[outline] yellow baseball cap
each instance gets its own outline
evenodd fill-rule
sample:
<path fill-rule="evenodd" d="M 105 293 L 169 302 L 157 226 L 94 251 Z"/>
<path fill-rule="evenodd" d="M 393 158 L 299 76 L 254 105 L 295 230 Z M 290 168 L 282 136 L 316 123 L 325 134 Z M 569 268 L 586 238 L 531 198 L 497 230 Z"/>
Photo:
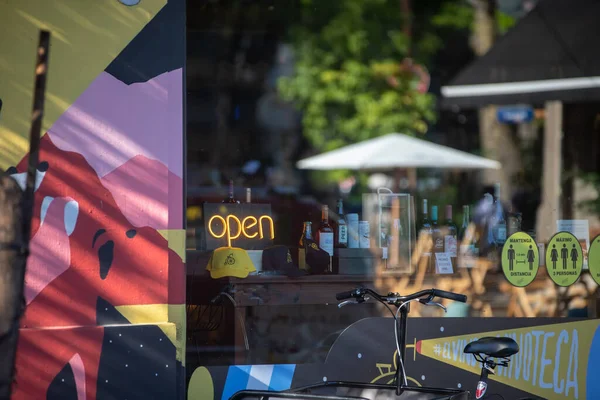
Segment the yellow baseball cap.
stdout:
<path fill-rule="evenodd" d="M 217 279 L 225 277 L 231 277 L 246 278 L 249 273 L 257 271 L 256 270 L 248 254 L 244 249 L 231 247 L 222 247 L 214 250 L 206 268 L 210 272 L 212 279 Z"/>

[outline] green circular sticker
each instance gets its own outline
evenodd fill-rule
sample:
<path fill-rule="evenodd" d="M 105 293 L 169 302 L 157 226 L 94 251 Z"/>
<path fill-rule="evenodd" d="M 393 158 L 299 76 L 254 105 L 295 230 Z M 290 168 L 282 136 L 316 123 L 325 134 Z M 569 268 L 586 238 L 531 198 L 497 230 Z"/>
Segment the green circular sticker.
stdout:
<path fill-rule="evenodd" d="M 596 283 L 600 285 L 600 234 L 593 239 L 588 252 L 588 266 L 589 272 L 592 277 Z"/>
<path fill-rule="evenodd" d="M 579 278 L 582 272 L 583 264 L 583 253 L 581 245 L 576 237 L 571 232 L 557 232 L 551 239 L 548 244 L 546 251 L 546 266 L 549 276 L 555 284 L 566 287 L 575 283 Z"/>
<path fill-rule="evenodd" d="M 539 251 L 537 245 L 531 236 L 523 232 L 516 232 L 507 239 L 502 250 L 502 270 L 508 282 L 517 287 L 524 287 L 530 284 L 536 277 L 539 267 Z"/>

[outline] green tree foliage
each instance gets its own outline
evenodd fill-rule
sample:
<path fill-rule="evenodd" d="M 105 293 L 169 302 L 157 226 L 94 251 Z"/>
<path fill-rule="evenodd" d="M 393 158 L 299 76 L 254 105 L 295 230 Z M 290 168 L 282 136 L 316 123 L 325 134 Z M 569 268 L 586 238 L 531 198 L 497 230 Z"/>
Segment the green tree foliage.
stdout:
<path fill-rule="evenodd" d="M 298 20 L 291 30 L 291 37 L 296 53 L 296 68 L 294 76 L 279 79 L 279 91 L 284 99 L 294 102 L 302 110 L 304 133 L 314 148 L 320 151 L 332 150 L 341 146 L 392 132 L 419 134 L 426 132 L 428 124 L 435 119 L 433 95 L 418 91 L 415 74 L 402 63 L 409 51 L 410 40 L 402 31 L 402 17 L 398 1 L 376 0 L 339 0 L 328 2 L 305 0 Z M 431 48 L 426 52 L 430 53 L 437 48 L 436 37 L 428 40 L 417 41 L 417 45 Z"/>
<path fill-rule="evenodd" d="M 434 96 L 419 89 L 419 76 L 410 65 L 427 65 L 443 43 L 444 30 L 470 29 L 473 13 L 468 10 L 468 3 L 457 5 L 455 0 L 412 1 L 411 32 L 410 38 L 403 29 L 403 23 L 408 19 L 402 13 L 400 0 L 337 0 L 333 1 L 301 0 L 300 12 L 294 15 L 289 38 L 295 49 L 295 75 L 279 79 L 278 88 L 282 98 L 295 104 L 303 113 L 303 133 L 315 150 L 320 152 L 332 150 L 342 146 L 394 132 L 416 135 L 424 134 L 436 117 Z M 348 174 L 341 172 L 320 175 L 316 182 L 339 180 Z"/>
<path fill-rule="evenodd" d="M 444 0 L 413 1 L 412 38 L 403 33 L 403 24 L 406 19 L 402 13 L 399 0 L 337 0 L 333 1 L 301 0 L 300 14 L 296 14 L 289 34 L 296 53 L 296 70 L 294 76 L 281 78 L 278 85 L 280 93 L 285 100 L 292 101 L 302 110 L 304 134 L 316 150 L 326 151 L 391 132 L 400 132 L 414 135 L 423 134 L 435 119 L 434 96 L 420 91 L 417 85 L 419 77 L 404 61 L 410 53 L 417 63 L 427 65 L 443 43 L 444 30 L 470 30 L 473 22 L 473 7 L 466 1 Z M 498 15 L 506 28 L 512 24 L 510 17 Z"/>

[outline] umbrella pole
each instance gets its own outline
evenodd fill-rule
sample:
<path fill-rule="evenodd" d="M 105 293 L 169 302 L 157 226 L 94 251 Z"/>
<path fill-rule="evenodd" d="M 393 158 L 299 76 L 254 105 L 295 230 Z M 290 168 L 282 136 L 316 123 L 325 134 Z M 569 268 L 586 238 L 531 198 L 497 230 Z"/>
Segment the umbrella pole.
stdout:
<path fill-rule="evenodd" d="M 402 179 L 406 177 L 408 180 L 409 185 L 408 190 L 409 192 L 415 194 L 417 187 L 417 172 L 416 168 L 410 168 L 404 169 L 396 168 L 394 171 L 394 190 L 397 194 L 401 192 L 401 185 L 400 183 Z"/>
<path fill-rule="evenodd" d="M 409 168 L 407 171 L 408 175 L 409 187 L 409 191 L 415 193 L 417 189 L 417 169 L 415 168 Z"/>
<path fill-rule="evenodd" d="M 401 181 L 404 176 L 404 173 L 402 169 L 398 168 L 397 167 L 394 171 L 394 185 L 393 190 L 395 193 L 399 193 L 401 189 Z"/>

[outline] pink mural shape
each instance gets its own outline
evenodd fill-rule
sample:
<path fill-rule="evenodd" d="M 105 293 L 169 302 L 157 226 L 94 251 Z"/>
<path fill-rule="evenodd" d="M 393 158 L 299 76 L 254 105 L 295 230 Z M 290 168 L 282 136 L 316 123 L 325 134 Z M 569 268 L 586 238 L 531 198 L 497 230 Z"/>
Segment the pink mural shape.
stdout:
<path fill-rule="evenodd" d="M 159 162 L 140 155 L 133 158 L 101 179 L 102 184 L 110 191 L 119 207 L 131 224 L 137 227 L 148 226 L 158 229 L 165 229 L 182 223 L 183 207 L 183 201 L 178 201 L 174 199 L 168 209 L 170 193 L 181 193 L 180 185 L 182 180 L 169 171 L 165 165 Z M 177 217 L 178 221 L 169 221 L 169 219 Z"/>
<path fill-rule="evenodd" d="M 77 395 L 77 400 L 86 400 L 85 371 L 85 367 L 82 359 L 79 354 L 75 354 L 69 362 L 73 372 L 76 387 Z"/>
<path fill-rule="evenodd" d="M 128 220 L 136 227 L 147 226 L 157 229 L 181 229 L 183 225 L 183 155 L 182 68 L 159 75 L 146 82 L 127 85 L 106 72 L 101 73 L 68 110 L 57 120 L 48 133 L 56 146 L 62 150 L 76 152 L 82 155 L 109 189 Z"/>
<path fill-rule="evenodd" d="M 26 271 L 25 284 L 25 297 L 27 305 L 51 282 L 70 267 L 71 257 L 69 237 L 73 232 L 78 216 L 78 204 L 73 200 L 65 198 L 53 198 L 48 196 L 43 199 L 40 214 L 40 226 L 31 242 L 31 254 Z"/>

